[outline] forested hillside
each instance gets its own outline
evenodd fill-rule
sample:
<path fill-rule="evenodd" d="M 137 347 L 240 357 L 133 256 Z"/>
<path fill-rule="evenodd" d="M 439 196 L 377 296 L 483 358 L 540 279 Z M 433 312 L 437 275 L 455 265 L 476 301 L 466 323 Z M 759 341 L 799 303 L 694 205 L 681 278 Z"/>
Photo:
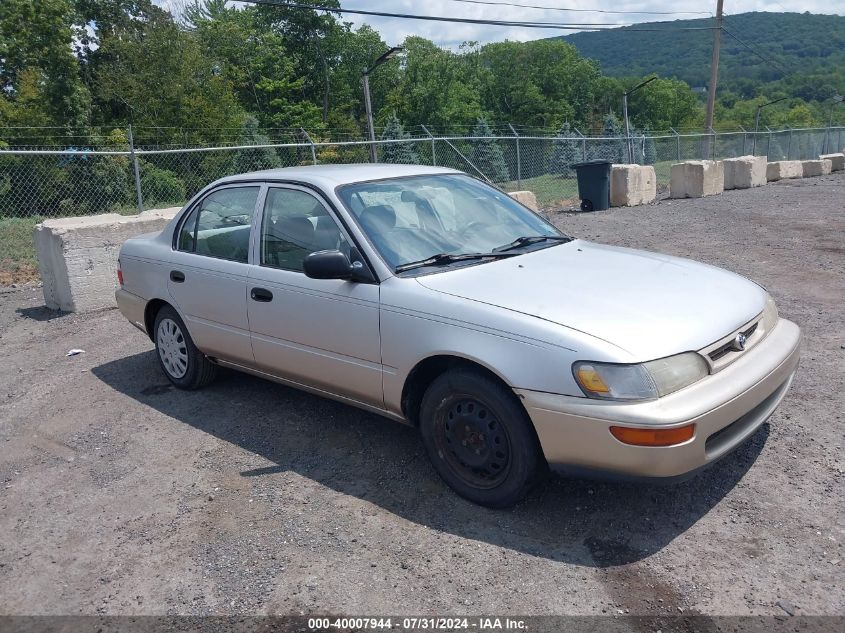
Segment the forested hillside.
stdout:
<path fill-rule="evenodd" d="M 823 100 L 836 93 L 845 93 L 845 16 L 792 13 L 754 12 L 725 16 L 719 86 L 741 98 L 752 98 L 762 91 L 771 92 L 777 91 L 809 101 Z M 666 77 L 676 77 L 695 87 L 707 86 L 713 37 L 712 31 L 677 31 L 677 27 L 704 27 L 714 25 L 711 18 L 652 23 L 599 32 L 580 32 L 561 38 L 575 45 L 581 55 L 598 61 L 602 72 L 617 77 L 640 76 L 654 73 Z M 646 27 L 666 30 L 664 32 L 642 32 L 634 29 Z"/>

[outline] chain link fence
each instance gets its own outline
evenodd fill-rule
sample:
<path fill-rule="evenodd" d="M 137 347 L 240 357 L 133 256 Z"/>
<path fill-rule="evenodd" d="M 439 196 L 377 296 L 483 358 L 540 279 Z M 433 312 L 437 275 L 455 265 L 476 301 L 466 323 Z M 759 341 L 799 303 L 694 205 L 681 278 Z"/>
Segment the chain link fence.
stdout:
<path fill-rule="evenodd" d="M 250 145 L 222 145 L 218 147 L 190 147 L 132 146 L 123 149 L 105 148 L 6 148 L 0 149 L 0 221 L 11 219 L 33 219 L 114 212 L 126 214 L 157 207 L 179 206 L 207 184 L 224 176 L 258 170 L 300 165 L 358 163 L 368 162 L 369 141 L 313 141 L 305 134 L 306 140 Z M 628 138 L 584 136 L 577 132 L 565 137 L 532 131 L 524 136 L 511 127 L 511 133 L 485 137 L 432 135 L 374 142 L 379 162 L 435 165 L 460 169 L 509 191 L 527 189 L 534 191 L 542 207 L 555 208 L 569 203 L 578 197 L 572 164 L 594 159 L 655 165 L 659 185 L 668 183 L 671 163 L 704 158 L 719 159 L 750 154 L 765 155 L 771 160 L 810 159 L 827 152 L 840 151 L 845 143 L 845 128 L 794 129 L 747 132 L 635 134 Z"/>

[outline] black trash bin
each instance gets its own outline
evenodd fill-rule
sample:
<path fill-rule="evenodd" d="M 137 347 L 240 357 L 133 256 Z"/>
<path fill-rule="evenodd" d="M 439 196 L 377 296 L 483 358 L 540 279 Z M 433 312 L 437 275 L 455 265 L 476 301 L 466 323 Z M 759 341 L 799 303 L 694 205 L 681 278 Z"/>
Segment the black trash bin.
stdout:
<path fill-rule="evenodd" d="M 592 160 L 571 165 L 576 170 L 577 176 L 579 195 L 582 211 L 604 210 L 610 208 L 610 190 L 611 162 L 604 160 Z"/>

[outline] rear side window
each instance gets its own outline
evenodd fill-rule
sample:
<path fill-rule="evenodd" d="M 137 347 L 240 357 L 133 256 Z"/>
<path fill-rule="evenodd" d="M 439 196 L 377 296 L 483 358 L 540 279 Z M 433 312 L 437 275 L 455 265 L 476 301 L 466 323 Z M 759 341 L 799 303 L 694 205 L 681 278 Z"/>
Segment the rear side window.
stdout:
<path fill-rule="evenodd" d="M 178 250 L 223 259 L 246 263 L 248 259 L 250 230 L 259 191 L 259 186 L 225 188 L 205 197 L 188 215 L 181 226 L 177 246 Z"/>

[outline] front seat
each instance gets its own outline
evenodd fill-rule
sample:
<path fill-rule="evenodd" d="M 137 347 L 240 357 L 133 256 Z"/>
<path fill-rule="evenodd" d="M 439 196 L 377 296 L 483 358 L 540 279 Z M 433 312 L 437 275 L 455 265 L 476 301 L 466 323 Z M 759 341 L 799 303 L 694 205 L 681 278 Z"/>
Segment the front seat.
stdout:
<path fill-rule="evenodd" d="M 279 267 L 296 270 L 302 268 L 302 263 L 306 255 L 314 250 L 313 247 L 315 235 L 314 225 L 308 218 L 301 216 L 280 218 L 267 232 L 265 239 L 265 252 L 271 264 Z"/>

